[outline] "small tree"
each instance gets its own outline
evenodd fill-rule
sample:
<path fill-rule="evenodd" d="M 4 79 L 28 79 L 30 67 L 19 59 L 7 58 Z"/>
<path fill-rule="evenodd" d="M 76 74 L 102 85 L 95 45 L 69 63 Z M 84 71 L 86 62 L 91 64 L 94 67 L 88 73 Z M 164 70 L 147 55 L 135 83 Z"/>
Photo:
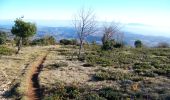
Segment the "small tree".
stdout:
<path fill-rule="evenodd" d="M 114 38 L 113 40 L 108 40 L 103 43 L 102 48 L 104 50 L 109 50 L 113 49 L 115 42 Z"/>
<path fill-rule="evenodd" d="M 114 36 L 117 32 L 118 34 L 120 30 L 119 29 L 118 24 L 114 23 L 110 24 L 108 27 L 108 25 L 104 25 L 102 32 L 103 33 L 102 42 L 103 43 L 107 41 L 112 39 L 113 38 L 113 34 Z"/>
<path fill-rule="evenodd" d="M 121 47 L 121 41 L 123 41 L 123 38 L 119 36 L 124 36 L 121 34 L 123 34 L 120 30 L 120 28 L 118 24 L 114 22 L 109 25 L 104 25 L 102 32 L 103 34 L 102 41 L 102 45 L 103 43 L 102 49 L 107 50 L 108 49 L 112 49 L 116 44 L 117 46 L 115 47 L 118 47 L 119 44 Z M 114 38 L 116 39 L 113 39 Z M 115 41 L 116 40 L 118 41 Z"/>
<path fill-rule="evenodd" d="M 0 45 L 5 43 L 7 38 L 6 33 L 7 32 L 0 31 Z"/>
<path fill-rule="evenodd" d="M 36 32 L 37 29 L 35 24 L 28 22 L 23 21 L 21 18 L 17 18 L 14 22 L 15 22 L 15 25 L 13 26 L 11 31 L 13 35 L 14 34 L 17 38 L 18 36 L 18 41 L 17 45 L 18 47 L 17 54 L 18 54 L 22 46 L 23 39 L 33 36 Z"/>
<path fill-rule="evenodd" d="M 83 42 L 85 41 L 85 38 L 91 34 L 95 33 L 96 29 L 96 24 L 95 17 L 92 11 L 88 10 L 89 11 L 85 11 L 83 7 L 75 18 L 74 23 L 75 29 L 78 36 L 79 42 L 80 42 L 79 44 L 79 48 L 78 57 L 82 56 L 81 55 L 82 50 L 83 46 Z"/>
<path fill-rule="evenodd" d="M 143 46 L 142 41 L 138 40 L 137 39 L 134 43 L 135 47 L 137 48 L 141 48 Z"/>

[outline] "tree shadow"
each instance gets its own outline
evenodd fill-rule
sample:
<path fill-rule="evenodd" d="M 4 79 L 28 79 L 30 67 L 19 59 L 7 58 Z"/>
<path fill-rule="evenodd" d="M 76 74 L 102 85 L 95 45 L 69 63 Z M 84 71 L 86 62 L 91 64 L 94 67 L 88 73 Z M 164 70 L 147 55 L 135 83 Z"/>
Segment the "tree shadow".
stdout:
<path fill-rule="evenodd" d="M 5 93 L 1 96 L 7 99 L 12 98 L 16 100 L 20 100 L 21 98 L 21 96 L 17 90 L 17 89 L 20 85 L 20 83 L 16 83 L 16 84 L 12 86 L 9 90 L 5 91 Z"/>

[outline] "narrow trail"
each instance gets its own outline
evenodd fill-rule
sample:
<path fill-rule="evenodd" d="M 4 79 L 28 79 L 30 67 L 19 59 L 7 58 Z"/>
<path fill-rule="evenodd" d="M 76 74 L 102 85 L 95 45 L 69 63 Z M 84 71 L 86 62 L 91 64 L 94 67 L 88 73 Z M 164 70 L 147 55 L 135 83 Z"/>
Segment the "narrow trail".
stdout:
<path fill-rule="evenodd" d="M 33 63 L 31 63 L 29 67 L 30 67 L 30 68 L 27 73 L 26 78 L 25 87 L 26 85 L 25 90 L 25 94 L 24 98 L 27 100 L 41 100 L 41 92 L 39 82 L 38 76 L 43 66 L 44 61 L 45 61 L 48 54 L 49 53 L 45 53 L 40 56 L 38 57 L 37 58 Z"/>

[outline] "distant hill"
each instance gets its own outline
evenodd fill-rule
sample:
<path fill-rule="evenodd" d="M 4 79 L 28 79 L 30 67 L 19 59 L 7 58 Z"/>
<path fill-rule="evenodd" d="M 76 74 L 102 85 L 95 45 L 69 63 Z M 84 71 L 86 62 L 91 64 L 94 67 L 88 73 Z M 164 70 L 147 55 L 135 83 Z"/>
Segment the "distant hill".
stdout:
<path fill-rule="evenodd" d="M 76 35 L 75 31 L 73 27 L 53 27 L 39 26 L 37 32 L 37 34 L 33 37 L 36 38 L 40 38 L 46 36 L 54 36 L 56 40 L 59 40 L 65 38 L 71 39 L 72 38 L 77 38 L 77 33 Z M 139 40 L 138 39 L 142 41 L 145 45 L 150 46 L 154 46 L 160 42 L 166 42 L 170 44 L 170 38 L 166 37 L 154 36 L 144 35 L 138 34 L 134 34 L 137 32 L 132 31 L 132 32 L 128 30 L 125 30 L 124 33 L 124 42 L 129 45 L 133 46 L 135 40 Z M 100 33 L 101 34 L 90 35 L 87 40 L 87 41 L 91 42 L 92 41 L 97 41 L 97 43 L 101 43 L 101 38 L 102 34 Z M 9 33 L 10 33 L 10 28 L 11 30 L 12 25 L 0 25 L 0 30 L 5 31 Z M 132 24 L 130 25 L 134 25 L 136 24 Z"/>

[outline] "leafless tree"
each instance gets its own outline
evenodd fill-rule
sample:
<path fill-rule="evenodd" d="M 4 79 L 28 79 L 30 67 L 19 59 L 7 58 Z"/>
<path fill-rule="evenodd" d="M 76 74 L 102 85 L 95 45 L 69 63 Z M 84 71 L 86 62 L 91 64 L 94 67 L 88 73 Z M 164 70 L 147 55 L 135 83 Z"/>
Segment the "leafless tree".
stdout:
<path fill-rule="evenodd" d="M 102 34 L 103 32 L 102 43 L 104 43 L 109 40 L 113 39 L 114 36 L 116 39 L 116 40 L 121 38 L 122 40 L 121 35 L 123 37 L 122 33 L 123 34 L 120 30 L 120 27 L 118 23 L 114 22 L 113 22 L 109 25 L 105 24 L 103 27 Z"/>
<path fill-rule="evenodd" d="M 78 36 L 79 42 L 79 48 L 78 57 L 82 56 L 81 55 L 81 54 L 83 47 L 83 43 L 87 37 L 88 36 L 91 34 L 95 33 L 96 31 L 96 27 L 95 14 L 90 10 L 85 10 L 83 7 L 78 13 L 75 18 L 74 23 L 75 29 Z"/>

